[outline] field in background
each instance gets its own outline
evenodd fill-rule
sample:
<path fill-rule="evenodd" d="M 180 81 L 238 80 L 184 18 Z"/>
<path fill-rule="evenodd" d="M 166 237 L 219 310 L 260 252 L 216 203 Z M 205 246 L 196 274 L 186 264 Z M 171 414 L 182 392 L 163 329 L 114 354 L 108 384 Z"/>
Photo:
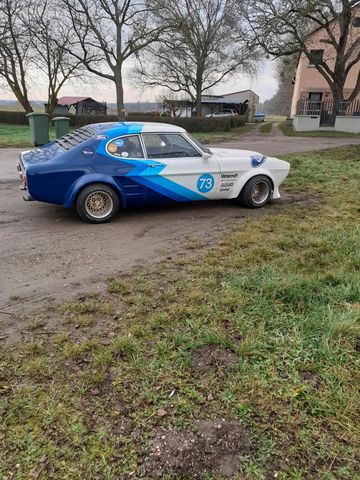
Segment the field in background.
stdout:
<path fill-rule="evenodd" d="M 288 202 L 281 206 L 271 205 L 258 215 L 250 216 L 222 236 L 219 245 L 209 248 L 194 240 L 187 245 L 190 256 L 174 257 L 153 268 L 145 267 L 137 274 L 106 279 L 107 293 L 102 296 L 89 291 L 58 307 L 44 306 L 32 314 L 24 328 L 29 341 L 0 349 L 0 478 L 39 479 L 59 478 L 77 480 L 87 479 L 154 478 L 160 471 L 163 479 L 195 478 L 196 474 L 210 480 L 226 478 L 212 470 L 216 462 L 206 462 L 206 458 L 227 459 L 227 468 L 235 469 L 234 480 L 261 480 L 275 478 L 282 480 L 354 480 L 359 477 L 360 420 L 359 416 L 360 286 L 360 241 L 358 192 L 360 181 L 360 147 L 346 147 L 332 150 L 287 156 L 292 168 L 285 184 Z M 217 419 L 214 425 L 225 425 L 218 440 L 207 451 L 196 431 L 199 420 Z M 241 461 L 236 463 L 220 439 L 231 432 L 237 432 L 230 442 L 241 454 Z M 54 319 L 55 330 L 46 330 L 48 317 Z M 187 456 L 180 453 L 186 441 L 191 447 Z"/>

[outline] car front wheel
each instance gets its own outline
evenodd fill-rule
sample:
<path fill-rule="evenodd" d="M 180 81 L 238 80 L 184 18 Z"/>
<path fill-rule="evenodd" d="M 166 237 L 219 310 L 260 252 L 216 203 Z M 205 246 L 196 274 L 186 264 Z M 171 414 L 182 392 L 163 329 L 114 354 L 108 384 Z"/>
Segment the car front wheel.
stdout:
<path fill-rule="evenodd" d="M 108 185 L 104 184 L 91 184 L 93 185 L 86 186 L 80 193 L 77 199 L 76 208 L 79 215 L 84 221 L 91 223 L 102 223 L 110 221 L 118 211 L 120 207 L 119 197 L 114 189 Z"/>
<path fill-rule="evenodd" d="M 250 179 L 244 187 L 239 196 L 238 199 L 241 204 L 248 208 L 260 208 L 262 207 L 271 200 L 272 193 L 272 189 L 273 189 L 271 180 L 265 176 L 260 175 Z"/>

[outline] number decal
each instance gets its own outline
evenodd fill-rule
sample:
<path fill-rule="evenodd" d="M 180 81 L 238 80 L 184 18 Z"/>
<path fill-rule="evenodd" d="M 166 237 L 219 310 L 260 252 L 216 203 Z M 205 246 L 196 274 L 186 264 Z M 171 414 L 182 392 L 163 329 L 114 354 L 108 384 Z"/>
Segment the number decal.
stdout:
<path fill-rule="evenodd" d="M 200 192 L 204 193 L 208 193 L 209 192 L 213 189 L 215 184 L 215 180 L 213 176 L 209 174 L 205 174 L 201 176 L 200 176 L 197 182 L 197 188 Z"/>

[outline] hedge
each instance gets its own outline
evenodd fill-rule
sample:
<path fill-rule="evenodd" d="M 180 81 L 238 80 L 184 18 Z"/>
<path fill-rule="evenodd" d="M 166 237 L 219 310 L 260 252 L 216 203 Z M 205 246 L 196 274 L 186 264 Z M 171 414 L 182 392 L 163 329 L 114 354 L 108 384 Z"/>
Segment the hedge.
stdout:
<path fill-rule="evenodd" d="M 131 121 L 140 122 L 156 122 L 173 124 L 183 128 L 190 132 L 218 132 L 229 131 L 233 128 L 236 128 L 245 124 L 246 116 L 226 117 L 221 118 L 207 117 L 174 117 L 176 118 L 168 117 L 139 116 L 131 115 Z M 111 122 L 117 122 L 119 118 L 115 115 L 90 115 L 78 116 L 70 115 L 70 122 L 71 126 L 78 128 L 82 126 L 94 123 Z M 12 112 L 0 111 L 0 123 L 24 124 L 28 123 L 25 112 Z"/>
<path fill-rule="evenodd" d="M 15 124 L 23 124 L 27 123 L 26 114 L 25 112 L 9 111 L 0 111 L 0 123 Z"/>
<path fill-rule="evenodd" d="M 190 132 L 212 132 L 229 131 L 233 128 L 236 128 L 245 124 L 246 120 L 246 116 L 228 117 L 221 118 L 207 117 L 197 118 L 199 117 L 174 117 L 176 118 L 167 117 L 135 116 L 131 116 L 131 121 L 140 122 L 156 122 L 173 124 L 183 128 Z M 92 123 L 110 122 L 114 122 L 118 121 L 118 116 L 108 115 L 106 116 L 79 116 L 71 118 L 71 125 L 78 127 Z"/>

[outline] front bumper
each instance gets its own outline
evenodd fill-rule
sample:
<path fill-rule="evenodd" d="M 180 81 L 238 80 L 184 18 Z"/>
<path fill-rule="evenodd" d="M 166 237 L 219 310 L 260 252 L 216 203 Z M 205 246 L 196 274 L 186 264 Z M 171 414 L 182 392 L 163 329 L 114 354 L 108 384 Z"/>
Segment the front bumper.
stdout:
<path fill-rule="evenodd" d="M 22 158 L 22 154 L 20 154 L 20 156 L 19 161 L 17 165 L 17 169 L 19 174 L 21 184 L 20 189 L 23 190 L 27 190 L 27 180 L 26 173 L 24 165 Z"/>

